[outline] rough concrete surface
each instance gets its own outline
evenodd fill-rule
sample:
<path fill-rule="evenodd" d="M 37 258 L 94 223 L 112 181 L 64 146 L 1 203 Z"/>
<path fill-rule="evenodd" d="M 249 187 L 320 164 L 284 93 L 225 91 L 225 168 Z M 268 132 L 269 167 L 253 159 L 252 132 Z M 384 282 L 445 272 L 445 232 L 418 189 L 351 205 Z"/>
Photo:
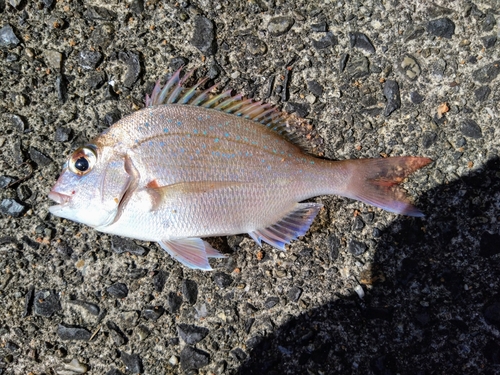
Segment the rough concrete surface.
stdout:
<path fill-rule="evenodd" d="M 500 5 L 497 0 L 410 0 L 298 1 L 264 0 L 167 1 L 0 0 L 0 374 L 180 374 L 500 374 L 500 129 L 499 125 Z M 308 233 L 282 253 L 266 245 L 261 249 L 245 235 L 213 239 L 212 245 L 228 255 L 227 259 L 213 261 L 214 272 L 188 271 L 154 244 L 122 239 L 98 233 L 89 227 L 50 216 L 47 195 L 68 155 L 75 149 L 125 115 L 141 108 L 156 79 L 165 79 L 182 64 L 221 85 L 257 99 L 264 99 L 307 118 L 313 127 L 302 130 L 314 153 L 332 159 L 409 155 L 429 156 L 434 162 L 408 179 L 404 186 L 427 216 L 421 219 L 394 215 L 351 200 L 332 196 L 313 199 L 325 205 Z"/>

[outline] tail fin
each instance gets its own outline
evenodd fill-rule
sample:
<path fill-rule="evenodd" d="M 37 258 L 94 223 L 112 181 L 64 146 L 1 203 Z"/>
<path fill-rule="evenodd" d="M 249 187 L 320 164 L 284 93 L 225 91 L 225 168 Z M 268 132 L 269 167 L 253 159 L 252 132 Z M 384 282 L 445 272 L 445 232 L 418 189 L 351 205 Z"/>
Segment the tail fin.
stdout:
<path fill-rule="evenodd" d="M 344 162 L 351 173 L 351 178 L 343 195 L 381 208 L 391 212 L 410 216 L 423 217 L 424 215 L 421 211 L 411 204 L 404 190 L 397 186 L 408 176 L 417 170 L 431 163 L 432 159 L 421 157 L 393 157 L 389 158 L 350 160 Z"/>

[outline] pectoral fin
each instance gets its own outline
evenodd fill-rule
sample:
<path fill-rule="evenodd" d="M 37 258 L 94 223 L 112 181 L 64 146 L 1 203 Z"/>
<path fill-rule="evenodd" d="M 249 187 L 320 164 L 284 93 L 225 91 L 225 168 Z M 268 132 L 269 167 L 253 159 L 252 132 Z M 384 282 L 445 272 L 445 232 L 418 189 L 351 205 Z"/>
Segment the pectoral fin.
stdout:
<path fill-rule="evenodd" d="M 184 238 L 186 239 L 166 240 L 159 241 L 159 245 L 175 259 L 180 262 L 188 268 L 204 270 L 212 270 L 207 258 L 224 258 L 225 256 L 216 250 L 209 244 L 199 238 Z"/>
<path fill-rule="evenodd" d="M 266 228 L 255 230 L 248 233 L 260 246 L 261 244 L 261 240 L 283 251 L 285 250 L 285 245 L 291 241 L 305 234 L 308 230 L 312 222 L 323 205 L 315 203 L 297 203 L 294 209 L 290 212 L 278 222 Z"/>

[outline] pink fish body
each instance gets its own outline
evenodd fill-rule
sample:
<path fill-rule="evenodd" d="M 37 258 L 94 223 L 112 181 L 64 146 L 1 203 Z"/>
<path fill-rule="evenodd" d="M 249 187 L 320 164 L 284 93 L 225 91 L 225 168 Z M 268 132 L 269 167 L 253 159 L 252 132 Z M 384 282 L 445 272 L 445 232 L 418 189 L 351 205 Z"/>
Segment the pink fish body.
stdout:
<path fill-rule="evenodd" d="M 288 116 L 265 104 L 244 100 L 227 92 L 209 98 L 208 91 L 198 92 L 197 87 L 185 88 L 178 71 L 162 89 L 157 84 L 150 99 L 146 98 L 147 107 L 120 120 L 86 146 L 74 152 L 66 164 L 59 179 L 48 196 L 59 204 L 49 207 L 52 214 L 92 226 L 99 231 L 159 243 L 164 250 L 190 268 L 210 270 L 209 257 L 224 257 L 200 238 L 247 233 L 259 244 L 264 241 L 281 250 L 287 243 L 306 233 L 322 204 L 300 202 L 319 195 L 336 194 L 360 200 L 393 212 L 416 216 L 422 215 L 406 198 L 404 193 L 396 185 L 413 172 L 429 163 L 431 159 L 416 157 L 402 157 L 337 161 L 318 159 L 303 152 L 301 148 L 286 139 Z"/>

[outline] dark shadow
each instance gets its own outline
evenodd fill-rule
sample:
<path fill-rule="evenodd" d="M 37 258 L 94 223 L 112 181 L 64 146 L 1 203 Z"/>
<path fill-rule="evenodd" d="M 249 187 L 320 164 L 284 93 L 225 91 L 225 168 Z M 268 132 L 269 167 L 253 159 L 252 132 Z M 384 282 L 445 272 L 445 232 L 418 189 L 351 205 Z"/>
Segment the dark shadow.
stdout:
<path fill-rule="evenodd" d="M 401 217 L 384 230 L 378 241 L 376 257 L 372 268 L 383 280 L 375 283 L 362 300 L 356 294 L 346 299 L 338 299 L 290 320 L 267 337 L 254 337 L 247 342 L 249 356 L 239 369 L 240 374 L 407 374 L 500 374 L 500 340 L 496 336 L 500 327 L 500 298 L 499 294 L 500 261 L 500 160 L 496 158 L 489 161 L 483 169 L 427 192 L 418 204 L 428 215 L 424 220 Z"/>

